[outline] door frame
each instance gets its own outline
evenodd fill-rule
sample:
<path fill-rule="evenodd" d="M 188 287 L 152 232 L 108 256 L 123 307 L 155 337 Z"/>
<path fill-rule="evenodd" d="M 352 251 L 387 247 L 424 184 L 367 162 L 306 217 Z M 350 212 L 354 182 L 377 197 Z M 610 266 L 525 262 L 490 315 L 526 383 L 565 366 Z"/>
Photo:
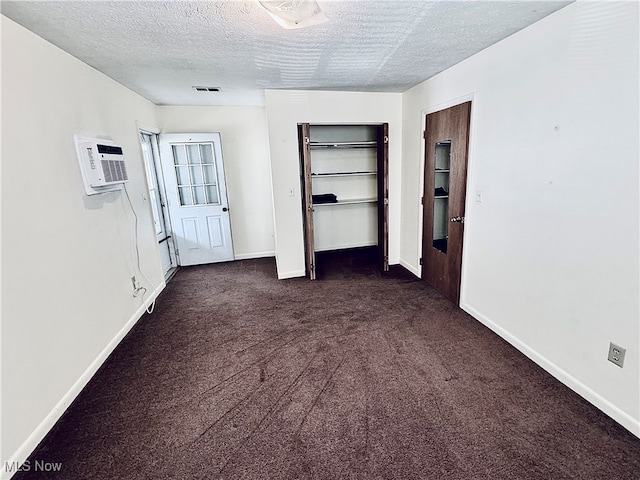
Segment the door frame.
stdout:
<path fill-rule="evenodd" d="M 421 145 L 420 150 L 421 154 L 419 166 L 418 226 L 416 248 L 417 246 L 416 256 L 417 260 L 422 259 L 424 206 L 421 201 L 424 191 L 426 148 L 426 140 L 423 134 L 426 128 L 426 121 L 427 115 L 467 102 L 471 102 L 467 159 L 467 168 L 465 206 L 466 217 L 463 232 L 463 239 L 461 265 L 459 306 L 463 306 L 466 289 L 466 280 L 467 241 L 468 231 L 473 222 L 466 215 L 471 211 L 470 206 L 474 195 L 470 195 L 475 159 L 474 150 L 475 138 L 474 131 L 477 97 L 477 92 L 472 92 L 437 104 L 426 107 L 421 110 L 421 120 L 420 137 Z M 419 264 L 415 273 L 420 279 L 423 275 L 423 266 Z"/>
<path fill-rule="evenodd" d="M 377 123 L 317 123 L 303 122 L 297 124 L 302 212 L 303 228 L 303 240 L 305 255 L 305 275 L 312 280 L 316 280 L 316 254 L 315 247 L 311 168 L 311 126 L 369 126 L 375 128 L 376 136 L 376 157 L 377 227 L 377 248 L 378 266 L 383 274 L 389 272 L 389 122 Z"/>
<path fill-rule="evenodd" d="M 164 177 L 161 162 L 159 144 L 159 139 L 160 129 L 138 124 L 138 135 L 146 134 L 152 136 L 152 151 L 153 167 L 156 177 L 158 194 L 160 198 L 161 214 L 161 220 L 163 224 L 165 234 L 168 247 L 171 266 L 165 277 L 165 281 L 171 278 L 177 270 L 178 264 L 171 222 L 168 209 Z M 142 150 L 142 145 L 140 145 L 140 152 L 144 164 L 144 156 Z M 149 185 L 147 185 L 147 194 L 149 191 Z M 151 202 L 150 196 L 148 201 Z"/>
<path fill-rule="evenodd" d="M 314 217 L 313 212 L 311 166 L 310 133 L 311 123 L 301 123 L 297 125 L 298 133 L 298 140 L 300 163 L 302 200 L 303 226 L 305 258 L 305 270 L 310 280 L 316 280 L 316 259 L 314 231 Z"/>
<path fill-rule="evenodd" d="M 221 164 L 216 167 L 216 171 L 218 176 L 217 181 L 220 181 L 220 171 L 224 180 L 217 185 L 225 187 L 219 191 L 225 190 L 226 204 L 222 207 L 222 211 L 227 213 L 229 228 L 229 241 L 231 252 L 231 258 L 227 260 L 221 260 L 192 263 L 188 263 L 188 265 L 197 265 L 213 263 L 220 261 L 235 261 L 235 255 L 230 214 L 230 208 L 222 148 L 222 142 L 220 132 L 194 132 L 180 133 L 164 132 L 159 134 L 157 138 L 158 146 L 160 167 L 162 174 L 163 191 L 165 196 L 165 207 L 167 211 L 170 227 L 171 234 L 173 239 L 176 256 L 177 265 L 182 267 L 181 256 L 177 238 L 174 227 L 175 218 L 172 218 L 171 211 L 172 202 L 178 202 L 177 206 L 180 206 L 180 200 L 169 196 L 167 192 L 167 175 L 172 175 L 175 179 L 175 172 L 173 169 L 174 159 L 171 153 L 168 158 L 163 161 L 163 153 L 164 149 L 160 136 L 167 137 L 171 136 L 182 137 L 188 137 L 188 140 L 180 140 L 177 144 L 197 142 L 212 143 L 215 162 L 219 158 Z M 168 147 L 170 151 L 172 142 L 168 142 Z M 176 182 L 176 197 L 178 194 L 178 186 Z M 212 137 L 218 139 L 214 141 L 210 141 Z M 169 168 L 171 172 L 167 172 L 165 167 Z M 216 206 L 212 204 L 208 206 Z M 199 205 L 192 205 L 196 207 Z"/>

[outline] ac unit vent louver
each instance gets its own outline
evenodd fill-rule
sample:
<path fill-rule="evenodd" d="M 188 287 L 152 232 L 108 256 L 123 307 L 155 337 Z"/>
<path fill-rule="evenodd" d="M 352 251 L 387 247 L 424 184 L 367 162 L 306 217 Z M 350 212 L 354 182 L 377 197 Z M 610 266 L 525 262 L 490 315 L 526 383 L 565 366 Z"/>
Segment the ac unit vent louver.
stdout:
<path fill-rule="evenodd" d="M 124 161 L 102 160 L 102 165 L 104 173 L 104 177 L 105 183 L 120 182 L 128 180 L 128 178 Z"/>

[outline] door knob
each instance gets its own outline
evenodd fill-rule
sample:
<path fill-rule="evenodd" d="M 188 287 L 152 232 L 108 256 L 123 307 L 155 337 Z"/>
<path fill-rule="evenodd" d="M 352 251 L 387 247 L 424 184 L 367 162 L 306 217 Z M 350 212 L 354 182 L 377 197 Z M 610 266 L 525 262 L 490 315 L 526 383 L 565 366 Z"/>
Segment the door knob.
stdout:
<path fill-rule="evenodd" d="M 464 223 L 465 217 L 458 216 L 456 217 L 452 217 L 450 220 L 450 222 L 460 223 Z"/>
<path fill-rule="evenodd" d="M 227 212 L 228 210 L 228 208 L 227 207 L 223 207 L 222 210 L 223 212 Z"/>

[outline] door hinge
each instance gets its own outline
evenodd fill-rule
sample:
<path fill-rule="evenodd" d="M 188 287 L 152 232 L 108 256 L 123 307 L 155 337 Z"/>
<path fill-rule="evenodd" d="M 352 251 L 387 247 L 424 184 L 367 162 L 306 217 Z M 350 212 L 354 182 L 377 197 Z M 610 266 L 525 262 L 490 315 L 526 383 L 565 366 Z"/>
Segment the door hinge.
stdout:
<path fill-rule="evenodd" d="M 420 201 L 421 205 L 424 205 L 424 196 L 422 196 Z"/>
<path fill-rule="evenodd" d="M 427 133 L 426 129 L 423 133 L 423 138 L 426 139 L 427 137 Z"/>
<path fill-rule="evenodd" d="M 419 265 L 423 265 L 423 259 L 421 256 L 419 259 Z"/>
<path fill-rule="evenodd" d="M 308 145 L 310 142 L 310 138 L 308 137 L 304 137 L 305 141 L 306 142 L 304 143 Z"/>
<path fill-rule="evenodd" d="M 389 140 L 389 137 L 385 135 L 384 138 L 384 143 L 387 144 L 388 144 Z"/>

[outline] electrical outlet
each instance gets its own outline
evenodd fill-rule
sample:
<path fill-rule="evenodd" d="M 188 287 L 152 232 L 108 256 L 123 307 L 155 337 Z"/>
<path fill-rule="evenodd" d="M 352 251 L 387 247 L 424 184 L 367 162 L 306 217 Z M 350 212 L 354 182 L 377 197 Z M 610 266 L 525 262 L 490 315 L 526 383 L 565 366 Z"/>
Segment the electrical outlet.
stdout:
<path fill-rule="evenodd" d="M 608 360 L 622 368 L 624 363 L 624 359 L 626 351 L 626 349 L 612 343 L 610 343 L 609 351 L 608 356 Z"/>

